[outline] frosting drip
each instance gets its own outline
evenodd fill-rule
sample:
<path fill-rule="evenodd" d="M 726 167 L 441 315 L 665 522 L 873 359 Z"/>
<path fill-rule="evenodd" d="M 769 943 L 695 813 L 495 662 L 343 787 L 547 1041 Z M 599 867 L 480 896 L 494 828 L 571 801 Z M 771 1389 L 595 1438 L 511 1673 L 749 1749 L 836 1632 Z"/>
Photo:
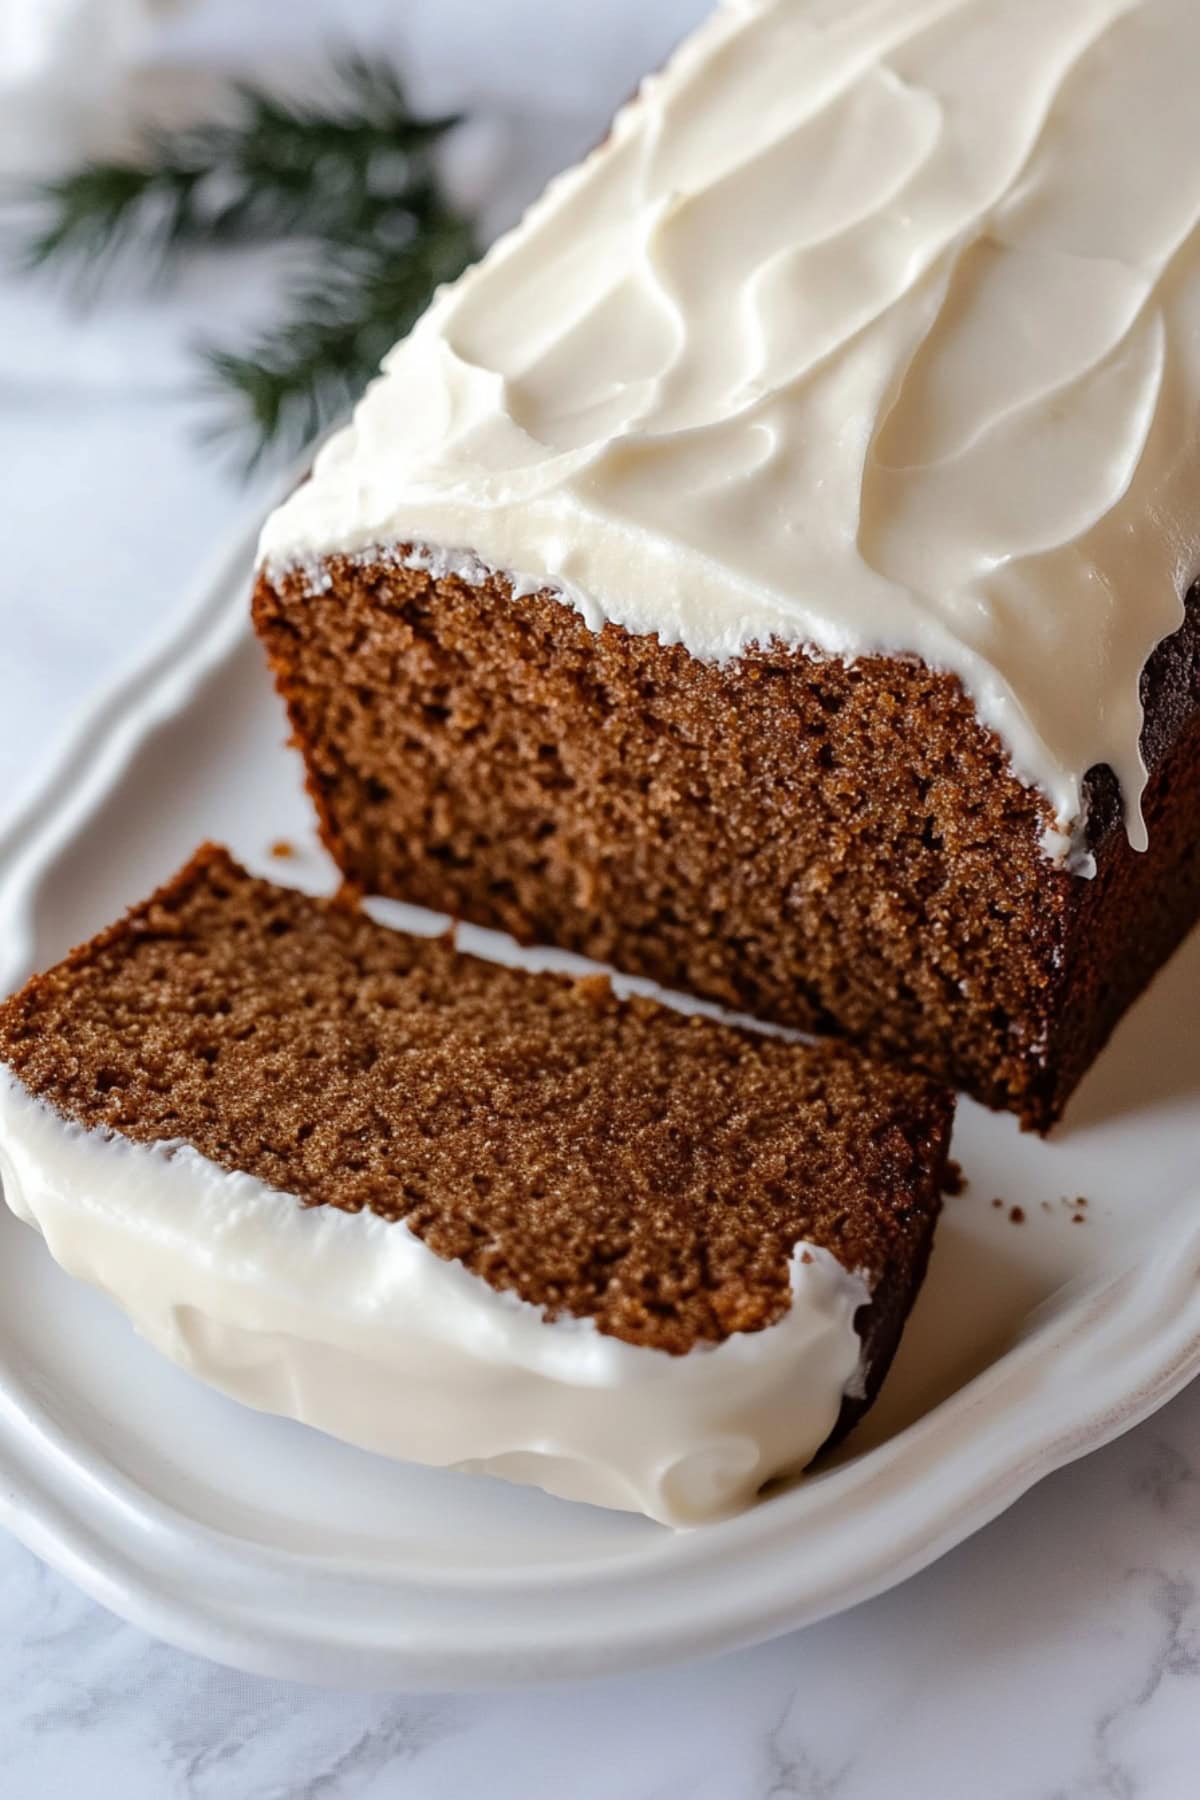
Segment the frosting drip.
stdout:
<path fill-rule="evenodd" d="M 303 1204 L 247 1175 L 226 1172 L 185 1143 L 143 1145 L 66 1121 L 0 1067 L 0 1180 L 11 1211 L 38 1228 L 65 1270 L 109 1294 L 151 1344 L 199 1377 L 249 1405 L 303 1421 L 369 1450 L 404 1459 L 501 1475 L 571 1498 L 647 1514 L 668 1525 L 691 1525 L 747 1507 L 767 1478 L 804 1467 L 831 1433 L 846 1394 L 862 1391 L 862 1348 L 854 1320 L 870 1291 L 823 1247 L 797 1244 L 791 1262 L 792 1303 L 775 1325 L 679 1356 L 606 1337 L 589 1320 L 555 1319 L 432 1252 L 401 1223 Z"/>
<path fill-rule="evenodd" d="M 904 652 L 956 673 L 1015 766 L 1048 800 L 1047 844 L 1065 855 L 1081 823 L 1083 775 L 1107 761 L 1122 780 L 1131 840 L 1142 845 L 1139 674 L 1153 646 L 1182 622 L 1182 593 L 1200 562 L 1200 162 L 1194 149 L 1200 6 L 1183 0 L 729 0 L 620 115 L 605 145 L 552 185 L 519 227 L 436 301 L 317 463 L 315 474 L 266 524 L 261 552 L 275 562 L 404 541 L 470 551 L 485 564 L 553 587 L 596 625 L 607 619 L 714 659 L 775 639 L 843 657 Z"/>

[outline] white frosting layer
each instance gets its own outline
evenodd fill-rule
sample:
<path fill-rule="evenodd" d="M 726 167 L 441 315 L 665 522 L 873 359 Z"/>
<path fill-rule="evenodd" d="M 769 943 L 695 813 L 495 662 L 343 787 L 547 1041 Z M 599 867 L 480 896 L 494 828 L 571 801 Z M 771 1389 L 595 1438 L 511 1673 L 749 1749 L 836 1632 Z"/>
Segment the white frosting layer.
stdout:
<path fill-rule="evenodd" d="M 957 674 L 1024 779 L 1043 790 L 1053 814 L 1050 853 L 1078 834 L 1085 771 L 1107 761 L 1122 779 L 1132 840 L 1142 844 L 1139 674 L 1150 650 L 1182 620 L 1181 593 L 1200 563 L 1200 163 L 1195 150 L 1200 7 L 1195 0 L 729 0 L 618 118 L 608 142 L 549 189 L 520 227 L 435 302 L 300 489 L 266 524 L 261 551 L 275 562 L 402 541 L 471 549 L 486 565 L 557 587 L 595 626 L 607 619 L 717 659 L 773 638 L 839 656 L 907 652 Z"/>
<path fill-rule="evenodd" d="M 0 1179 L 11 1211 L 40 1230 L 58 1264 L 115 1299 L 147 1341 L 183 1367 L 249 1405 L 297 1419 L 385 1456 L 500 1474 L 572 1498 L 645 1513 L 671 1526 L 694 1524 L 747 1506 L 768 1477 L 804 1467 L 829 1434 L 846 1394 L 861 1391 L 861 1347 L 853 1320 L 869 1289 L 821 1247 L 798 1245 L 791 1263 L 793 1304 L 776 1325 L 679 1356 L 627 1344 L 576 1318 L 547 1322 L 539 1310 L 434 1254 L 401 1224 L 301 1203 L 245 1174 L 229 1174 L 185 1144 L 146 1146 L 69 1123 L 0 1068 Z"/>

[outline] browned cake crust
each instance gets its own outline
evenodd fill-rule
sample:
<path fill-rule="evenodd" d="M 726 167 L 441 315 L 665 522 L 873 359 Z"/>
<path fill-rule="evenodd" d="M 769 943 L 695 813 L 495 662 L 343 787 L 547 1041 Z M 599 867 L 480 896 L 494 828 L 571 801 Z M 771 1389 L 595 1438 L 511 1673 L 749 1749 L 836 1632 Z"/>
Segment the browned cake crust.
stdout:
<path fill-rule="evenodd" d="M 1150 853 L 1129 850 L 1110 772 L 1095 771 L 1092 837 L 1099 874 L 1090 882 L 1051 865 L 1039 846 L 1048 815 L 1041 797 L 1015 780 L 1000 742 L 981 726 L 958 680 L 914 662 L 870 657 L 849 665 L 775 647 L 717 666 L 610 625 L 596 636 L 571 609 L 548 595 L 515 601 L 502 577 L 477 586 L 380 561 L 333 557 L 322 566 L 323 591 L 303 572 L 258 582 L 253 611 L 307 767 L 326 842 L 346 875 L 364 887 L 585 954 L 795 1027 L 843 1033 L 875 1053 L 904 1058 L 1041 1130 L 1052 1124 L 1119 1017 L 1200 913 L 1200 607 L 1147 668 Z"/>
<path fill-rule="evenodd" d="M 922 1277 L 940 1202 L 953 1099 L 923 1078 L 871 1067 L 847 1049 L 789 1043 L 614 995 L 606 979 L 524 974 L 458 954 L 448 941 L 412 938 L 377 925 L 348 900 L 321 902 L 249 877 L 222 850 L 207 845 L 167 887 L 0 1007 L 0 1057 L 26 1088 L 70 1118 L 144 1143 L 183 1138 L 212 1160 L 315 1203 L 402 1218 L 434 1251 L 554 1314 L 567 1311 L 628 1342 L 676 1352 L 775 1322 L 789 1305 L 788 1259 L 797 1240 L 817 1242 L 873 1281 L 875 1298 L 859 1319 L 870 1362 L 869 1400 L 881 1380 Z"/>

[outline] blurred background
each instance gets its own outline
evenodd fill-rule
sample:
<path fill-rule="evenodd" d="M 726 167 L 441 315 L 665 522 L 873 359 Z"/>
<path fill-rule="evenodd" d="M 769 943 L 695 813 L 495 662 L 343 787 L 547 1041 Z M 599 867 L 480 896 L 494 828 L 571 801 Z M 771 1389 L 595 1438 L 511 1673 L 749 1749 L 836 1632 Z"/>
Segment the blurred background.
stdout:
<path fill-rule="evenodd" d="M 31 272 L 29 246 L 62 212 L 28 203 L 31 185 L 131 155 L 153 167 L 165 154 L 159 134 L 241 117 L 234 84 L 248 83 L 313 110 L 355 118 L 362 100 L 337 80 L 348 56 L 400 71 L 413 116 L 463 116 L 429 151 L 438 191 L 482 244 L 514 220 L 547 179 L 601 136 L 613 111 L 707 8 L 703 0 L 607 0 L 603 7 L 516 0 L 172 0 L 0 0 L 0 464 L 5 484 L 6 577 L 0 597 L 6 676 L 0 719 L 0 829 L 30 789 L 82 703 L 170 626 L 237 527 L 262 512 L 278 488 L 291 436 L 248 472 L 259 438 L 244 396 L 213 384 L 197 346 L 252 353 L 261 336 L 291 316 L 295 294 L 332 278 L 350 257 L 291 229 L 281 242 L 212 244 L 201 231 L 181 254 L 161 259 L 155 230 L 131 225 L 120 257 L 109 257 L 117 229 L 101 210 L 105 194 L 72 195 L 74 239 Z M 303 172 L 315 205 L 321 192 L 314 164 Z"/>

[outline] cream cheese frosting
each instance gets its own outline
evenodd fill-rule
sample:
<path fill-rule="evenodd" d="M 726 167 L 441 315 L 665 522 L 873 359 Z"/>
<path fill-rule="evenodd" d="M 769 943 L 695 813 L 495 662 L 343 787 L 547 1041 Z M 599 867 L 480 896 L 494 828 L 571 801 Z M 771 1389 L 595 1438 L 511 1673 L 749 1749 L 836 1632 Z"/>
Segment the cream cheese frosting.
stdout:
<path fill-rule="evenodd" d="M 608 620 L 717 660 L 773 639 L 830 655 L 909 654 L 957 675 L 1021 776 L 1047 798 L 1047 850 L 1065 858 L 1080 835 L 1086 770 L 1107 761 L 1121 778 L 1131 841 L 1143 847 L 1140 673 L 1152 647 L 1182 622 L 1182 594 L 1200 563 L 1200 160 L 1195 153 L 1195 71 L 1200 65 L 1200 9 L 1195 0 L 728 0 L 618 117 L 605 144 L 551 186 L 518 227 L 432 305 L 300 488 L 267 522 L 260 549 L 272 565 L 406 542 L 477 560 L 577 605 L 594 629 Z"/>
<path fill-rule="evenodd" d="M 433 1253 L 400 1222 L 303 1204 L 247 1175 L 225 1171 L 185 1143 L 145 1145 L 69 1122 L 0 1067 L 0 1179 L 10 1210 L 40 1231 L 60 1266 L 113 1298 L 148 1342 L 197 1376 L 249 1405 L 303 1421 L 351 1443 L 397 1458 L 502 1475 L 570 1498 L 643 1513 L 670 1526 L 691 1525 L 744 1508 L 771 1476 L 802 1468 L 831 1433 L 846 1395 L 860 1392 L 864 1373 L 855 1313 L 870 1298 L 867 1284 L 820 1246 L 797 1244 L 791 1262 L 792 1305 L 775 1325 L 678 1356 L 601 1334 L 590 1320 L 545 1318 L 540 1310 Z"/>

